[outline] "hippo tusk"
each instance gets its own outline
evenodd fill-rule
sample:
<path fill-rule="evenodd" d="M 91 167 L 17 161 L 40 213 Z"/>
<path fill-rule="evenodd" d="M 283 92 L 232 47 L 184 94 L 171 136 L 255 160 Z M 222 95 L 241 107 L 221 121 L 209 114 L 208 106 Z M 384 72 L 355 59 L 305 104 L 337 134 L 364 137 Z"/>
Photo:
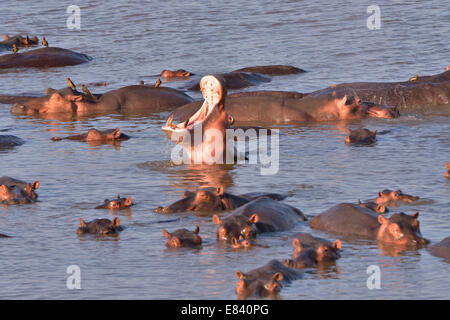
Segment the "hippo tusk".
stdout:
<path fill-rule="evenodd" d="M 169 116 L 169 117 L 166 122 L 166 126 L 168 127 L 172 127 L 173 113 Z"/>
<path fill-rule="evenodd" d="M 182 128 L 186 128 L 189 122 L 189 118 L 187 119 L 186 120 L 182 125 Z"/>

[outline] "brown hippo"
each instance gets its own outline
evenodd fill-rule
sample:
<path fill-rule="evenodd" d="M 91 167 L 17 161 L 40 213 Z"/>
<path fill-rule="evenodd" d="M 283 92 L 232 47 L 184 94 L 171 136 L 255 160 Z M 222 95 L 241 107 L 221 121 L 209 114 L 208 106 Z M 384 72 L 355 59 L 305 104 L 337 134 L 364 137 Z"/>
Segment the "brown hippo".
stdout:
<path fill-rule="evenodd" d="M 0 203 L 3 204 L 19 204 L 32 203 L 33 201 L 21 193 L 21 189 L 17 187 L 11 187 L 4 184 L 0 186 Z"/>
<path fill-rule="evenodd" d="M 101 95 L 94 95 L 98 99 L 92 99 L 85 94 L 69 88 L 59 89 L 61 90 L 47 89 L 45 96 L 31 99 L 23 103 L 14 105 L 11 110 L 12 113 L 21 115 L 26 114 L 30 115 L 44 113 L 59 113 L 82 114 L 110 112 L 138 112 L 143 111 L 160 112 L 169 111 L 184 104 L 191 102 L 192 98 L 180 91 L 171 88 L 163 87 L 156 88 L 152 86 L 141 85 L 134 85 L 125 87 L 115 90 L 109 91 Z"/>
<path fill-rule="evenodd" d="M 383 118 L 395 118 L 399 116 L 398 109 L 391 107 L 362 101 L 357 97 L 345 95 L 339 98 L 335 96 L 321 98 L 312 98 L 296 92 L 268 91 L 258 91 L 254 92 L 242 92 L 229 95 L 225 102 L 225 108 L 237 123 L 253 122 L 251 123 L 271 123 L 304 122 L 361 119 L 370 117 Z M 180 121 L 190 117 L 200 108 L 201 102 L 196 101 L 179 108 L 172 113 L 172 119 Z"/>
<path fill-rule="evenodd" d="M 446 168 L 447 170 L 444 175 L 446 178 L 450 178 L 450 162 L 447 161 L 446 164 Z"/>
<path fill-rule="evenodd" d="M 359 199 L 358 201 L 358 205 L 364 208 L 366 208 L 372 210 L 377 213 L 385 213 L 389 212 L 388 208 L 384 205 L 380 204 L 370 201 L 362 203 Z"/>
<path fill-rule="evenodd" d="M 11 149 L 17 146 L 19 146 L 25 143 L 25 141 L 20 138 L 16 136 L 10 135 L 0 135 L 0 151 Z"/>
<path fill-rule="evenodd" d="M 349 130 L 349 134 L 345 139 L 345 143 L 348 144 L 373 144 L 376 140 L 376 138 L 377 130 L 373 131 L 364 128 L 360 128 L 362 129 Z"/>
<path fill-rule="evenodd" d="M 310 222 L 310 226 L 315 229 L 351 237 L 357 237 L 377 240 L 386 244 L 390 244 L 399 247 L 421 247 L 429 243 L 428 239 L 423 238 L 421 234 L 418 219 L 419 213 L 408 215 L 401 213 L 394 214 L 388 219 L 381 215 L 376 214 L 375 212 L 369 209 L 363 208 L 358 205 L 346 203 L 342 203 L 327 210 L 314 218 Z"/>
<path fill-rule="evenodd" d="M 266 82 L 270 82 L 271 80 L 270 78 L 265 76 L 261 74 L 255 73 L 240 72 L 234 71 L 236 72 L 222 73 L 214 75 L 214 76 L 222 78 L 224 81 L 224 88 L 227 90 L 233 90 L 245 88 L 250 86 L 254 86 Z M 188 86 L 187 90 L 196 91 L 201 91 L 200 82 L 196 81 L 194 83 Z"/>
<path fill-rule="evenodd" d="M 257 233 L 268 232 L 283 231 L 291 229 L 297 222 L 307 220 L 306 216 L 296 208 L 287 204 L 276 201 L 266 197 L 264 197 L 252 201 L 238 208 L 225 218 L 221 219 L 218 215 L 213 215 L 213 222 L 219 226 L 216 233 L 217 239 L 231 242 L 233 238 L 240 239 L 254 239 Z"/>
<path fill-rule="evenodd" d="M 82 218 L 79 218 L 80 222 L 79 226 L 77 230 L 77 234 L 92 234 L 107 235 L 116 234 L 124 229 L 120 226 L 120 222 L 119 218 L 115 217 L 112 221 L 108 219 L 95 219 L 89 222 L 85 222 Z"/>
<path fill-rule="evenodd" d="M 119 194 L 116 199 L 111 200 L 107 199 L 104 200 L 104 203 L 94 208 L 97 209 L 102 209 L 121 210 L 126 209 L 132 206 L 133 204 L 132 199 L 130 196 L 126 198 L 121 198 Z"/>
<path fill-rule="evenodd" d="M 176 125 L 172 124 L 172 118 L 170 117 L 162 129 L 168 137 L 177 142 L 182 148 L 187 157 L 187 160 L 196 164 L 222 164 L 226 162 L 226 150 L 227 146 L 226 139 L 226 131 L 234 121 L 225 111 L 224 107 L 224 103 L 227 93 L 224 84 L 224 80 L 215 76 L 204 76 L 200 82 L 202 93 L 204 100 L 203 104 L 199 110 L 185 121 Z M 202 139 L 194 139 L 196 135 L 201 135 Z M 186 161 L 185 156 L 182 161 Z"/>
<path fill-rule="evenodd" d="M 297 270 L 284 266 L 279 260 L 270 260 L 265 266 L 252 270 L 247 273 L 243 273 L 237 270 L 236 275 L 239 280 L 236 285 L 236 292 L 238 299 L 245 299 L 252 296 L 254 297 L 261 298 L 265 297 L 276 298 L 283 286 L 293 281 L 302 277 L 302 273 Z"/>
<path fill-rule="evenodd" d="M 24 36 L 20 35 L 10 36 L 6 33 L 3 38 L 4 40 L 0 42 L 0 49 L 11 50 L 14 43 L 17 47 L 28 47 L 33 45 L 37 45 L 39 43 L 39 39 L 36 36 L 30 37 L 28 35 Z"/>
<path fill-rule="evenodd" d="M 37 97 L 33 96 L 25 95 L 0 95 L 0 104 L 11 104 L 20 103 L 18 104 L 24 103 L 29 100 Z"/>
<path fill-rule="evenodd" d="M 269 197 L 275 200 L 280 200 L 284 199 L 283 195 L 272 193 L 255 192 L 237 196 L 223 191 L 223 187 L 219 187 L 215 188 L 211 187 L 207 187 L 203 188 L 200 188 L 194 192 L 190 191 L 185 191 L 183 198 L 164 208 L 162 207 L 155 208 L 154 212 L 161 213 L 166 213 L 164 214 L 189 211 L 198 212 L 210 212 L 232 210 L 237 208 L 255 199 L 263 197 Z"/>
<path fill-rule="evenodd" d="M 183 69 L 179 69 L 174 71 L 168 70 L 166 69 L 161 72 L 160 77 L 164 78 L 166 81 L 170 81 L 171 79 L 178 78 L 188 78 L 192 75 L 191 72 L 187 71 Z"/>
<path fill-rule="evenodd" d="M 397 201 L 398 202 L 410 203 L 418 200 L 419 198 L 418 196 L 414 196 L 402 193 L 402 190 L 395 190 L 397 191 L 386 189 L 380 192 L 379 192 L 378 196 L 375 200 L 375 203 L 380 204 L 393 203 L 394 205 Z"/>
<path fill-rule="evenodd" d="M 165 244 L 168 248 L 177 248 L 186 247 L 195 248 L 201 246 L 202 242 L 202 238 L 198 235 L 199 233 L 199 229 L 198 225 L 194 231 L 190 231 L 186 229 L 179 229 L 171 233 L 163 229 L 163 233 L 166 239 Z"/>
<path fill-rule="evenodd" d="M 41 182 L 37 181 L 37 180 L 31 183 L 28 183 L 24 181 L 12 178 L 7 176 L 2 176 L 4 177 L 0 177 L 0 185 L 5 185 L 12 188 L 15 187 L 19 189 L 20 189 L 20 194 L 34 202 L 38 199 L 38 194 L 34 191 L 39 188 Z"/>
<path fill-rule="evenodd" d="M 42 48 L 10 54 L 0 56 L 0 69 L 29 67 L 40 68 L 59 67 L 76 65 L 88 62 L 93 59 L 87 55 L 62 48 L 52 47 L 45 47 Z"/>
<path fill-rule="evenodd" d="M 85 133 L 79 135 L 75 135 L 64 137 L 53 137 L 52 140 L 55 141 L 60 141 L 64 139 L 73 140 L 83 141 L 87 142 L 94 141 L 100 142 L 115 141 L 122 141 L 127 140 L 130 138 L 128 135 L 121 133 L 119 128 L 114 129 L 102 130 L 98 130 L 94 128 Z"/>
<path fill-rule="evenodd" d="M 343 95 L 347 94 L 358 95 L 362 100 L 374 103 L 392 106 L 397 108 L 401 111 L 409 111 L 420 112 L 429 111 L 431 107 L 447 105 L 450 105 L 450 69 L 440 74 L 429 76 L 422 76 L 415 81 L 391 82 L 361 82 L 341 84 L 313 92 L 308 95 L 314 98 L 325 97 L 329 97 L 335 95 Z"/>
<path fill-rule="evenodd" d="M 446 259 L 450 259 L 450 237 L 447 237 L 438 243 L 427 247 L 427 249 L 432 255 Z"/>
<path fill-rule="evenodd" d="M 333 256 L 335 260 L 341 257 L 339 251 L 341 248 L 341 241 L 338 239 L 333 242 L 325 239 L 313 236 L 307 233 L 303 233 L 299 232 L 301 233 L 296 233 L 293 237 L 292 246 L 294 247 L 293 260 L 300 254 L 302 250 L 310 249 L 319 250 L 320 248 L 320 254 L 329 254 Z M 319 261 L 323 258 L 318 257 Z"/>
<path fill-rule="evenodd" d="M 287 65 L 269 65 L 267 66 L 259 66 L 247 67 L 239 69 L 232 71 L 233 72 L 242 72 L 255 73 L 262 74 L 270 76 L 278 76 L 303 73 L 306 71 L 299 68 L 293 66 Z"/>

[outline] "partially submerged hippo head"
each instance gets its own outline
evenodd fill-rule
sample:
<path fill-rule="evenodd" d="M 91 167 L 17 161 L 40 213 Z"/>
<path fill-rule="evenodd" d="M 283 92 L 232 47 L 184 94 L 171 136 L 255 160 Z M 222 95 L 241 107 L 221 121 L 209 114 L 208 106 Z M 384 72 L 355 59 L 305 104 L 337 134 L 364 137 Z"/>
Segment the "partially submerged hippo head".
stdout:
<path fill-rule="evenodd" d="M 345 139 L 345 143 L 348 144 L 354 143 L 367 144 L 371 144 L 375 142 L 377 133 L 377 130 L 373 131 L 364 128 L 360 128 L 362 129 L 350 130 L 348 135 Z"/>
<path fill-rule="evenodd" d="M 79 226 L 77 230 L 77 234 L 92 234 L 107 235 L 116 234 L 124 229 L 120 225 L 120 221 L 117 217 L 112 220 L 106 219 L 95 219 L 90 222 L 86 222 L 81 218 L 79 218 L 80 222 Z"/>
<path fill-rule="evenodd" d="M 174 71 L 168 70 L 166 69 L 161 72 L 160 76 L 166 79 L 177 78 L 188 78 L 192 75 L 191 74 L 190 72 L 183 69 L 179 69 Z"/>
<path fill-rule="evenodd" d="M 121 198 L 119 194 L 116 199 L 111 200 L 107 199 L 105 199 L 103 204 L 96 207 L 95 209 L 103 209 L 120 210 L 128 208 L 132 206 L 133 204 L 132 199 L 130 196 L 126 198 Z"/>
<path fill-rule="evenodd" d="M 253 214 L 249 217 L 241 215 L 232 215 L 224 219 L 220 219 L 220 217 L 216 215 L 213 216 L 213 222 L 219 226 L 216 232 L 217 238 L 218 240 L 231 242 L 233 238 L 247 240 L 256 238 L 256 231 L 253 225 L 258 222 L 259 219 L 258 214 Z"/>
<path fill-rule="evenodd" d="M 249 277 L 245 274 L 238 270 L 236 273 L 237 278 L 239 279 L 236 285 L 236 293 L 239 298 L 245 298 L 252 295 L 259 297 L 272 297 L 277 295 L 281 290 L 282 286 L 283 274 L 279 272 L 274 273 L 270 278 L 264 277 Z"/>
<path fill-rule="evenodd" d="M 421 247 L 429 243 L 429 240 L 422 237 L 418 220 L 419 212 L 417 212 L 411 215 L 408 215 L 401 213 L 394 214 L 388 219 L 381 215 L 378 216 L 378 221 L 381 225 L 378 231 L 377 238 L 381 242 L 398 246 L 406 246 Z"/>
<path fill-rule="evenodd" d="M 302 251 L 306 251 L 306 249 L 312 249 L 315 253 L 315 259 L 317 263 L 330 262 L 337 260 L 340 256 L 340 250 L 342 245 L 339 239 L 335 240 L 333 243 L 326 241 L 319 241 L 316 245 L 312 246 L 303 245 L 299 239 L 293 238 L 292 244 L 294 251 L 293 257 L 294 259 L 299 256 Z"/>
<path fill-rule="evenodd" d="M 198 235 L 199 233 L 199 228 L 198 225 L 194 231 L 190 231 L 186 229 L 180 229 L 170 233 L 163 228 L 163 233 L 166 239 L 165 244 L 167 247 L 172 248 L 189 247 L 194 248 L 200 246 L 202 242 L 202 238 Z"/>
<path fill-rule="evenodd" d="M 398 201 L 403 202 L 410 203 L 419 199 L 419 197 L 406 194 L 405 194 L 400 190 L 392 190 L 386 189 L 380 192 L 379 192 L 378 196 L 375 200 L 375 203 L 380 204 L 382 204 L 394 201 Z"/>
<path fill-rule="evenodd" d="M 200 109 L 193 115 L 185 121 L 176 125 L 172 123 L 173 115 L 171 115 L 162 129 L 172 140 L 183 144 L 190 159 L 196 162 L 210 164 L 222 162 L 223 164 L 226 146 L 226 130 L 235 120 L 225 112 L 224 107 L 226 92 L 224 80 L 219 77 L 209 75 L 202 78 L 200 82 L 201 91 L 205 99 Z M 193 138 L 196 131 L 202 138 L 200 142 Z"/>
<path fill-rule="evenodd" d="M 358 205 L 362 206 L 361 207 L 369 209 L 374 211 L 378 213 L 385 213 L 389 212 L 388 208 L 385 205 L 376 203 L 374 202 L 368 202 L 362 203 L 359 199 L 358 201 Z"/>

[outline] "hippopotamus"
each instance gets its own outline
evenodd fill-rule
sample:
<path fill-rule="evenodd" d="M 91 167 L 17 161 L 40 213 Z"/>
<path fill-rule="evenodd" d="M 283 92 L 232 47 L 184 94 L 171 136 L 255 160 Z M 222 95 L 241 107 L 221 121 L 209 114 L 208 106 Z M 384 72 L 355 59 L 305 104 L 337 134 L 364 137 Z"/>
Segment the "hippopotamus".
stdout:
<path fill-rule="evenodd" d="M 82 141 L 89 142 L 94 141 L 99 142 L 118 141 L 122 141 L 127 140 L 130 138 L 128 135 L 121 133 L 119 128 L 104 130 L 98 130 L 94 128 L 85 133 L 79 135 L 75 135 L 64 137 L 53 137 L 52 140 L 55 141 L 60 141 L 64 139 Z"/>
<path fill-rule="evenodd" d="M 216 74 L 214 76 L 222 78 L 224 81 L 224 88 L 227 90 L 235 90 L 257 85 L 257 84 L 270 82 L 271 78 L 268 77 L 261 74 L 256 73 L 240 72 L 236 71 L 232 72 Z M 188 85 L 187 90 L 194 91 L 201 91 L 200 82 L 196 81 L 192 84 Z"/>
<path fill-rule="evenodd" d="M 24 103 L 29 100 L 35 98 L 36 98 L 36 96 L 22 95 L 0 95 L 0 104 L 7 104 Z"/>
<path fill-rule="evenodd" d="M 416 81 L 390 82 L 363 82 L 347 83 L 336 85 L 307 94 L 315 98 L 337 95 L 351 94 L 358 95 L 362 100 L 374 103 L 392 106 L 397 108 L 401 111 L 408 111 L 419 112 L 429 111 L 431 107 L 447 105 L 450 105 L 450 69 L 444 72 L 436 75 L 419 77 Z"/>
<path fill-rule="evenodd" d="M 70 50 L 56 47 L 45 47 L 37 49 L 31 50 L 24 52 L 13 53 L 0 56 L 0 69 L 33 67 L 36 68 L 42 68 L 59 67 L 76 65 L 88 62 L 92 60 L 90 56 Z"/>
<path fill-rule="evenodd" d="M 38 37 L 34 36 L 33 37 L 18 35 L 12 36 L 10 37 L 9 35 L 5 34 L 4 36 L 4 40 L 0 42 L 0 49 L 4 48 L 2 49 L 11 50 L 14 43 L 17 47 L 28 47 L 34 45 L 38 45 L 39 41 Z"/>
<path fill-rule="evenodd" d="M 257 91 L 253 92 L 242 92 L 229 95 L 225 102 L 225 110 L 232 116 L 236 123 L 243 123 L 247 122 L 258 123 L 270 123 L 305 122 L 339 120 L 363 119 L 368 117 L 383 118 L 397 118 L 399 114 L 398 110 L 393 107 L 363 101 L 357 97 L 345 95 L 341 97 L 334 96 L 328 97 L 311 98 L 304 94 L 296 92 L 270 91 Z M 192 116 L 201 106 L 201 102 L 196 101 L 183 106 L 177 109 L 172 113 L 171 118 L 177 121 L 181 121 Z"/>
<path fill-rule="evenodd" d="M 389 212 L 388 208 L 384 205 L 380 204 L 370 201 L 364 202 L 364 203 L 359 200 L 358 201 L 358 205 L 364 208 L 366 208 L 378 213 L 385 213 Z"/>
<path fill-rule="evenodd" d="M 28 183 L 24 181 L 16 179 L 6 176 L 2 176 L 0 179 L 0 185 L 5 185 L 11 188 L 16 188 L 20 190 L 20 194 L 34 202 L 38 199 L 38 194 L 34 191 L 39 188 L 41 182 L 37 181 L 37 180 L 31 183 Z"/>
<path fill-rule="evenodd" d="M 440 242 L 433 245 L 427 247 L 427 249 L 432 255 L 446 259 L 450 259 L 450 237 L 447 237 L 441 241 Z"/>
<path fill-rule="evenodd" d="M 345 236 L 377 240 L 384 243 L 400 247 L 421 247 L 429 243 L 428 239 L 423 238 L 421 234 L 418 219 L 419 213 L 417 212 L 411 215 L 400 213 L 393 214 L 389 219 L 380 214 L 380 215 L 369 209 L 363 208 L 355 204 L 345 203 L 341 203 L 314 217 L 310 222 L 311 228 Z"/>
<path fill-rule="evenodd" d="M 446 164 L 446 168 L 447 170 L 444 175 L 446 178 L 450 178 L 450 162 L 447 161 Z"/>
<path fill-rule="evenodd" d="M 338 239 L 333 242 L 323 238 L 315 237 L 308 233 L 299 232 L 293 235 L 292 246 L 294 247 L 293 260 L 304 250 L 309 249 L 319 250 L 321 254 L 325 255 L 329 253 L 334 257 L 334 260 L 340 258 L 340 250 L 342 245 L 340 240 Z"/>
<path fill-rule="evenodd" d="M 23 193 L 21 189 L 15 186 L 11 187 L 4 184 L 0 185 L 0 203 L 9 205 L 16 204 L 25 204 L 35 202 L 29 198 Z"/>
<path fill-rule="evenodd" d="M 161 77 L 167 81 L 175 78 L 179 78 L 186 79 L 193 75 L 192 73 L 183 69 L 180 69 L 173 71 L 165 69 L 161 72 L 160 77 Z"/>
<path fill-rule="evenodd" d="M 16 104 L 12 107 L 11 113 L 21 115 L 26 114 L 30 115 L 46 113 L 58 113 L 81 114 L 112 112 L 140 112 L 144 111 L 157 112 L 171 111 L 180 106 L 193 101 L 193 99 L 181 91 L 165 87 L 156 88 L 152 86 L 142 85 L 132 85 L 115 90 L 109 91 L 101 95 L 93 95 L 98 98 L 93 99 L 85 94 L 67 87 L 59 90 L 48 88 L 45 96 L 31 99 L 23 103 Z"/>
<path fill-rule="evenodd" d="M 306 71 L 304 70 L 293 66 L 287 65 L 270 65 L 266 66 L 259 66 L 247 67 L 235 70 L 232 72 L 242 72 L 255 73 L 262 74 L 270 76 L 278 76 L 296 74 L 303 73 Z"/>
<path fill-rule="evenodd" d="M 386 189 L 380 192 L 379 192 L 378 196 L 375 200 L 375 203 L 380 204 L 382 204 L 391 203 L 395 205 L 396 202 L 399 202 L 410 203 L 418 200 L 419 198 L 418 196 L 414 196 L 406 194 L 405 194 L 400 190 L 395 190 L 397 191 Z"/>
<path fill-rule="evenodd" d="M 215 188 L 211 187 L 207 187 L 203 188 L 200 188 L 194 192 L 190 191 L 185 191 L 183 198 L 164 208 L 162 207 L 155 208 L 154 212 L 167 214 L 170 213 L 176 213 L 188 211 L 199 212 L 211 212 L 233 210 L 255 199 L 263 197 L 268 197 L 279 201 L 285 198 L 283 195 L 274 193 L 268 193 L 258 192 L 245 194 L 237 196 L 223 191 L 223 187 L 219 187 Z"/>
<path fill-rule="evenodd" d="M 107 199 L 104 200 L 104 203 L 94 208 L 97 209 L 102 209 L 121 210 L 126 209 L 132 206 L 133 204 L 132 199 L 130 196 L 126 198 L 121 198 L 119 194 L 115 199 L 111 200 Z"/>
<path fill-rule="evenodd" d="M 306 216 L 298 209 L 287 204 L 276 201 L 266 197 L 264 197 L 252 201 L 236 209 L 229 215 L 222 219 L 217 215 L 213 215 L 213 222 L 218 225 L 216 233 L 217 239 L 223 241 L 231 242 L 233 238 L 240 239 L 254 239 L 257 233 L 281 231 L 289 230 L 298 222 L 307 220 Z"/>
<path fill-rule="evenodd" d="M 190 231 L 186 229 L 179 229 L 171 233 L 164 229 L 163 228 L 163 233 L 166 239 L 165 244 L 168 248 L 179 248 L 183 247 L 196 248 L 202 245 L 202 239 L 199 235 L 199 229 L 198 225 L 194 231 Z"/>
<path fill-rule="evenodd" d="M 363 128 L 359 128 L 361 129 L 350 130 L 348 135 L 345 139 L 345 143 L 348 144 L 373 144 L 376 140 L 377 130 L 373 131 Z"/>
<path fill-rule="evenodd" d="M 87 234 L 110 235 L 116 234 L 123 230 L 123 228 L 120 224 L 119 218 L 115 217 L 112 221 L 108 219 L 95 219 L 89 222 L 85 222 L 82 218 L 79 218 L 80 222 L 79 226 L 76 232 L 78 234 Z"/>
<path fill-rule="evenodd" d="M 279 260 L 270 260 L 265 266 L 252 270 L 247 273 L 243 273 L 237 270 L 236 275 L 239 280 L 238 281 L 235 289 L 238 299 L 245 299 L 252 296 L 259 298 L 267 297 L 274 298 L 278 295 L 282 287 L 292 281 L 302 277 L 302 273 L 300 271 L 284 266 Z"/>
<path fill-rule="evenodd" d="M 16 136 L 10 135 L 0 135 L 0 151 L 1 151 L 14 148 L 14 147 L 19 146 L 25 143 L 26 142 L 22 139 Z"/>
<path fill-rule="evenodd" d="M 234 119 L 228 115 L 225 111 L 224 103 L 227 92 L 224 85 L 224 80 L 220 77 L 208 75 L 202 78 L 200 82 L 204 102 L 199 110 L 185 121 L 176 125 L 172 124 L 172 116 L 167 120 L 166 124 L 162 129 L 171 139 L 181 146 L 187 157 L 188 161 L 198 164 L 206 164 L 225 163 L 227 151 L 226 130 L 233 124 Z M 201 134 L 202 139 L 194 139 L 195 136 Z M 185 162 L 185 157 L 182 158 Z"/>

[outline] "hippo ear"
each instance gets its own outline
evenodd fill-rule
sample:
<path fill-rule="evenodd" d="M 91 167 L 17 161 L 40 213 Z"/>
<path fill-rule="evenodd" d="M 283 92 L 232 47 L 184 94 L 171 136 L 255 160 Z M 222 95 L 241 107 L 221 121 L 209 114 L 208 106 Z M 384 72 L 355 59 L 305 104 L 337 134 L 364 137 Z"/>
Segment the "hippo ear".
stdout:
<path fill-rule="evenodd" d="M 70 100 L 72 102 L 81 102 L 83 100 L 83 96 L 81 95 L 72 95 L 74 94 L 67 96 L 68 100 Z"/>
<path fill-rule="evenodd" d="M 360 100 L 359 96 L 356 95 L 354 98 L 355 99 L 355 103 L 359 105 L 361 102 L 361 98 Z"/>
<path fill-rule="evenodd" d="M 221 224 L 221 220 L 219 216 L 215 215 L 213 217 L 213 223 L 214 223 L 218 225 L 219 225 Z"/>
<path fill-rule="evenodd" d="M 199 226 L 196 226 L 196 229 L 194 231 L 195 234 L 199 234 Z"/>
<path fill-rule="evenodd" d="M 292 246 L 293 246 L 295 250 L 299 251 L 303 248 L 301 248 L 301 244 L 299 240 L 300 239 L 294 238 L 292 242 Z"/>
<path fill-rule="evenodd" d="M 340 240 L 338 239 L 336 239 L 333 244 L 333 247 L 336 249 L 341 249 L 341 247 L 342 245 Z"/>
<path fill-rule="evenodd" d="M 132 203 L 132 199 L 130 195 L 129 197 L 127 197 L 124 204 L 127 206 L 130 206 Z"/>
<path fill-rule="evenodd" d="M 223 186 L 218 186 L 220 187 L 217 187 L 216 191 L 216 195 L 218 196 L 222 196 L 224 191 L 223 188 Z"/>
<path fill-rule="evenodd" d="M 378 205 L 376 208 L 376 212 L 380 213 L 384 213 L 386 211 L 386 207 L 383 205 Z"/>
<path fill-rule="evenodd" d="M 115 227 L 119 227 L 120 225 L 120 221 L 118 217 L 115 217 L 112 222 L 112 226 Z"/>
<path fill-rule="evenodd" d="M 119 128 L 115 128 L 113 134 L 114 138 L 116 139 L 120 138 L 121 133 Z"/>
<path fill-rule="evenodd" d="M 238 279 L 243 280 L 241 279 L 246 279 L 246 275 L 240 271 L 236 271 L 236 275 Z"/>
<path fill-rule="evenodd" d="M 239 247 L 238 241 L 236 237 L 233 237 L 232 240 L 232 246 L 235 248 Z"/>
<path fill-rule="evenodd" d="M 379 215 L 378 218 L 378 222 L 383 225 L 383 224 L 387 224 L 388 223 L 388 219 L 386 219 L 383 215 Z"/>
<path fill-rule="evenodd" d="M 79 227 L 85 227 L 86 225 L 85 221 L 81 218 L 79 218 L 80 224 L 79 222 Z"/>
<path fill-rule="evenodd" d="M 56 92 L 58 91 L 52 88 L 46 88 L 45 91 L 45 96 L 49 95 L 55 92 Z"/>
<path fill-rule="evenodd" d="M 411 215 L 411 217 L 417 220 L 419 216 L 419 212 L 415 212 L 415 213 Z"/>
<path fill-rule="evenodd" d="M 346 106 L 345 105 L 347 102 L 347 95 L 344 95 L 344 97 L 342 99 L 338 100 L 337 105 L 340 107 Z"/>
<path fill-rule="evenodd" d="M 258 213 L 257 215 L 256 213 L 252 215 L 248 220 L 248 221 L 250 224 L 254 224 L 258 222 L 259 220 L 259 218 Z"/>
<path fill-rule="evenodd" d="M 164 229 L 162 230 L 164 235 L 166 239 L 169 239 L 171 235 L 170 234 L 166 229 Z"/>
<path fill-rule="evenodd" d="M 362 204 L 359 198 L 358 200 L 358 205 L 361 205 Z"/>
<path fill-rule="evenodd" d="M 274 274 L 272 278 L 273 280 L 280 281 L 283 279 L 283 275 L 279 272 L 278 272 Z"/>
<path fill-rule="evenodd" d="M 40 184 L 41 183 L 37 180 L 32 183 L 32 188 L 35 190 L 39 188 Z"/>
<path fill-rule="evenodd" d="M 382 191 L 381 193 L 380 191 L 378 194 L 379 197 L 382 197 L 383 195 Z"/>

